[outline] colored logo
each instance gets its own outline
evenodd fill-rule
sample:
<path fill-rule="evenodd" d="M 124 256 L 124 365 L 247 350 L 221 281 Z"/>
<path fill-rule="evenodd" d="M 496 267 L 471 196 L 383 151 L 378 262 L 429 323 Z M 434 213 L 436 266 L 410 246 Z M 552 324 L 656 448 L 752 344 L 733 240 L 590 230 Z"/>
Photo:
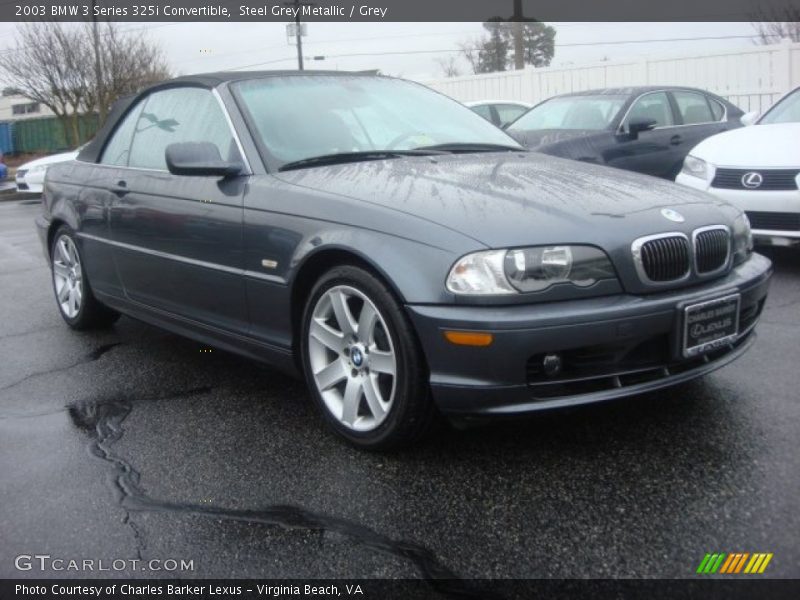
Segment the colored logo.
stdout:
<path fill-rule="evenodd" d="M 661 210 L 662 216 L 669 220 L 677 223 L 681 223 L 685 221 L 685 218 L 678 212 L 672 209 L 665 208 Z"/>
<path fill-rule="evenodd" d="M 707 553 L 696 570 L 696 574 L 762 574 L 765 570 L 773 557 L 773 553 L 717 553 L 711 554 Z"/>

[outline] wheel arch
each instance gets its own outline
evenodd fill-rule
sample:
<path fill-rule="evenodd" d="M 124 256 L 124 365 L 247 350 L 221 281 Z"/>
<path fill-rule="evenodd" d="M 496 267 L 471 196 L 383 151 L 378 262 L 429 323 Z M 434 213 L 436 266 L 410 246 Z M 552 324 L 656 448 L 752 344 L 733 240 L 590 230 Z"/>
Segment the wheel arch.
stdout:
<path fill-rule="evenodd" d="M 405 299 L 402 293 L 388 275 L 373 262 L 356 250 L 337 246 L 330 246 L 318 250 L 306 256 L 303 261 L 297 268 L 290 282 L 290 292 L 291 326 L 294 333 L 292 337 L 293 353 L 295 360 L 299 365 L 299 353 L 301 322 L 307 300 L 315 284 L 324 273 L 337 266 L 348 265 L 359 267 L 369 272 L 387 286 L 395 298 L 401 305 L 405 304 Z"/>
<path fill-rule="evenodd" d="M 65 225 L 69 227 L 69 223 L 65 220 L 59 217 L 54 217 L 51 221 L 48 227 L 47 234 L 47 249 L 48 255 L 52 260 L 52 250 L 55 234 L 61 226 Z"/>

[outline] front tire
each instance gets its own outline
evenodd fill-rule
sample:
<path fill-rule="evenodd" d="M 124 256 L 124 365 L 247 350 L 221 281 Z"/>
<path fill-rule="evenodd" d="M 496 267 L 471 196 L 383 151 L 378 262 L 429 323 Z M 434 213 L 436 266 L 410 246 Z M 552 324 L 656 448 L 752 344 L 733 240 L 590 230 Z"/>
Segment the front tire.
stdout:
<path fill-rule="evenodd" d="M 436 410 L 430 397 L 424 358 L 408 318 L 388 288 L 369 272 L 354 266 L 342 266 L 334 268 L 321 277 L 310 294 L 303 316 L 301 336 L 301 354 L 306 379 L 317 406 L 332 429 L 357 447 L 378 450 L 393 449 L 413 443 L 426 434 L 435 420 Z"/>
<path fill-rule="evenodd" d="M 61 225 L 55 233 L 50 251 L 53 287 L 60 314 L 70 327 L 77 330 L 83 330 L 109 327 L 120 317 L 119 313 L 103 305 L 95 298 L 85 272 L 74 232 L 69 227 Z"/>

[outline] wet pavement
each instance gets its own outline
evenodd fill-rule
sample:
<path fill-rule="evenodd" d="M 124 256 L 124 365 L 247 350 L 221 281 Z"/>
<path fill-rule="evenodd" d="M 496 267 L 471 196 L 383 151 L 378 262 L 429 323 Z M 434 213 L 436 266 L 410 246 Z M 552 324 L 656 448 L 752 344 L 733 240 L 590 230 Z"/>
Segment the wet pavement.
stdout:
<path fill-rule="evenodd" d="M 421 446 L 394 456 L 357 452 L 327 433 L 302 384 L 253 362 L 174 336 L 126 317 L 103 333 L 72 333 L 59 317 L 50 288 L 49 275 L 32 223 L 38 207 L 9 201 L 0 208 L 0 577 L 76 575 L 62 572 L 19 572 L 14 565 L 16 555 L 43 553 L 64 558 L 194 560 L 194 571 L 168 574 L 181 577 L 506 578 L 573 577 L 691 577 L 706 552 L 774 552 L 767 576 L 800 578 L 800 342 L 800 252 L 774 251 L 776 274 L 755 347 L 739 361 L 701 380 L 664 392 L 465 431 L 446 428 Z M 160 574 L 127 567 L 121 575 L 152 576 Z"/>

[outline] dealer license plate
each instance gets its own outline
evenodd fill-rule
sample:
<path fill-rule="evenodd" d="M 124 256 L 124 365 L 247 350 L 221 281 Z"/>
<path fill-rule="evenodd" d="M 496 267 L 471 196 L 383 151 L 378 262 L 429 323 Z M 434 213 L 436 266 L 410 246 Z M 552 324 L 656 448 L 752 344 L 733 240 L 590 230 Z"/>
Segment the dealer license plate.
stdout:
<path fill-rule="evenodd" d="M 684 307 L 683 332 L 683 355 L 688 358 L 708 352 L 726 345 L 736 338 L 739 332 L 739 318 L 741 298 L 740 294 L 732 294 L 724 297 Z"/>

